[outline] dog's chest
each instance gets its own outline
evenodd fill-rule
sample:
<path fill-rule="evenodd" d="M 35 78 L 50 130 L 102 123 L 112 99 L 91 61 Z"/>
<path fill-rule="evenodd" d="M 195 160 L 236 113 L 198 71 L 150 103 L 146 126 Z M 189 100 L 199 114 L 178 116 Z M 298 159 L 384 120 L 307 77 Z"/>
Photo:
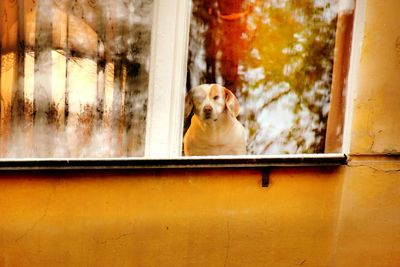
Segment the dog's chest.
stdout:
<path fill-rule="evenodd" d="M 210 137 L 209 139 L 202 139 L 204 140 L 195 139 L 191 140 L 189 146 L 191 151 L 198 155 L 230 155 L 237 154 L 238 146 L 242 143 L 237 141 L 232 142 L 228 141 L 230 137 L 220 138 L 215 138 Z"/>
<path fill-rule="evenodd" d="M 209 127 L 202 127 L 198 124 L 193 124 L 185 137 L 185 141 L 186 151 L 191 155 L 228 155 L 245 154 L 244 130 L 241 125 L 233 125 L 237 127 L 218 127 L 218 125 L 214 125 Z"/>

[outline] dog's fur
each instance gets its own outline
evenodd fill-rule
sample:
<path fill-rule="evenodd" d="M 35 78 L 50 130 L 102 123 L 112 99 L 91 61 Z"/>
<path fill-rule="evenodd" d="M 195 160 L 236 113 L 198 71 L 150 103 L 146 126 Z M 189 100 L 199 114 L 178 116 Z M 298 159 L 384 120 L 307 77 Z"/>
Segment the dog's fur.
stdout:
<path fill-rule="evenodd" d="M 236 118 L 239 114 L 240 109 L 239 102 L 233 93 L 224 87 L 216 84 L 203 84 L 191 89 L 186 96 L 185 101 L 185 119 L 191 112 L 194 108 L 194 114 L 191 120 L 191 124 L 184 137 L 184 156 L 224 155 L 237 155 L 246 154 L 245 129 Z"/>

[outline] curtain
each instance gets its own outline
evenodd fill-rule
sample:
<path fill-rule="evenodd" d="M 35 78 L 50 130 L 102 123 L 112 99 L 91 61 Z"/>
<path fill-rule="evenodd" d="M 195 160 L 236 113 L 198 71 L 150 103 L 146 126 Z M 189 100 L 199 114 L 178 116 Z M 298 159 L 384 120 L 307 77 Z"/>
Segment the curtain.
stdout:
<path fill-rule="evenodd" d="M 1 44 L 0 109 L 0 157 L 120 157 L 143 156 L 144 146 L 149 73 L 152 0 L 77 0 L 6 0 L 0 2 L 1 20 L 0 28 Z"/>

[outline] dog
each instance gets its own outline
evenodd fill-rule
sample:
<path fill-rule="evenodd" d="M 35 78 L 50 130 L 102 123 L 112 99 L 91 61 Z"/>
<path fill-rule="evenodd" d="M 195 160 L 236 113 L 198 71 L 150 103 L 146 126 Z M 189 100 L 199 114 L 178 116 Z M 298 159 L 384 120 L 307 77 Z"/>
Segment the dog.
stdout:
<path fill-rule="evenodd" d="M 231 91 L 221 85 L 215 84 L 203 84 L 189 90 L 185 98 L 185 118 L 187 118 L 193 110 L 194 112 L 190 125 L 184 137 L 184 156 L 190 156 L 227 155 L 241 155 L 246 154 L 245 130 L 241 123 L 237 120 L 240 110 L 239 101 Z"/>

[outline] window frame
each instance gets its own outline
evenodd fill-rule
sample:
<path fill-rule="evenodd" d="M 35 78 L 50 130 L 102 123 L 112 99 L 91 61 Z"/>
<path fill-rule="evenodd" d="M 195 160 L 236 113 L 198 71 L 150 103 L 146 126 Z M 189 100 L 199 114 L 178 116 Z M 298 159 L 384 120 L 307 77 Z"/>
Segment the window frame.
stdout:
<path fill-rule="evenodd" d="M 154 0 L 155 8 L 152 33 L 152 59 L 150 79 L 149 107 L 147 115 L 145 157 L 149 159 L 162 157 L 184 159 L 181 155 L 183 120 L 184 99 L 186 83 L 187 53 L 189 38 L 189 32 L 191 12 L 191 1 L 171 0 L 168 4 L 162 0 Z M 287 158 L 297 157 L 301 159 L 304 155 L 309 155 L 314 158 L 329 158 L 330 155 L 334 161 L 340 154 L 344 159 L 349 152 L 349 143 L 351 124 L 351 106 L 353 94 L 350 89 L 355 86 L 355 73 L 359 56 L 358 47 L 362 40 L 361 36 L 363 21 L 363 14 L 365 7 L 365 0 L 339 0 L 339 13 L 354 12 L 354 17 L 352 34 L 350 58 L 348 76 L 349 82 L 346 87 L 347 94 L 344 98 L 345 105 L 344 109 L 345 117 L 343 123 L 343 141 L 340 153 L 305 154 L 250 156 L 242 156 L 243 160 L 248 157 L 268 159 L 281 158 L 283 162 Z M 170 32 L 164 38 L 174 45 L 174 49 L 167 50 L 157 41 L 159 34 L 165 34 L 167 28 Z M 165 99 L 170 99 L 170 103 L 175 103 L 169 108 L 165 106 Z M 190 157 L 194 159 L 206 158 L 208 157 Z M 159 132 L 167 132 L 167 135 L 160 135 Z M 170 64 L 165 64 L 167 56 Z M 222 156 L 214 156 L 215 160 Z M 166 53 L 159 58 L 161 53 Z M 185 51 L 183 54 L 178 51 Z M 171 9 L 166 12 L 166 8 Z"/>
<path fill-rule="evenodd" d="M 340 3 L 344 3 L 344 8 L 348 8 L 348 3 L 357 2 L 357 8 L 353 7 L 354 17 L 353 37 L 351 43 L 351 54 L 349 68 L 347 90 L 345 98 L 345 115 L 343 127 L 343 142 L 341 152 L 337 153 L 304 154 L 270 155 L 211 156 L 193 157 L 182 156 L 182 141 L 184 105 L 187 60 L 191 11 L 191 0 L 153 0 L 153 22 L 151 31 L 150 74 L 149 82 L 148 105 L 146 124 L 145 152 L 143 157 L 115 158 L 6 158 L 0 159 L 0 170 L 49 169 L 135 169 L 158 168 L 189 168 L 220 167 L 266 167 L 279 166 L 283 167 L 292 166 L 334 166 L 346 164 L 350 148 L 351 123 L 352 117 L 351 113 L 354 97 L 351 88 L 354 88 L 357 81 L 356 74 L 360 56 L 359 48 L 362 40 L 365 0 L 339 0 Z"/>
<path fill-rule="evenodd" d="M 144 158 L 169 158 L 178 157 L 181 151 L 183 124 L 184 104 L 186 73 L 187 50 L 189 40 L 188 36 L 190 19 L 191 4 L 191 0 L 154 0 L 151 48 L 150 79 L 149 83 L 148 106 L 146 120 L 146 128 L 145 149 Z"/>

